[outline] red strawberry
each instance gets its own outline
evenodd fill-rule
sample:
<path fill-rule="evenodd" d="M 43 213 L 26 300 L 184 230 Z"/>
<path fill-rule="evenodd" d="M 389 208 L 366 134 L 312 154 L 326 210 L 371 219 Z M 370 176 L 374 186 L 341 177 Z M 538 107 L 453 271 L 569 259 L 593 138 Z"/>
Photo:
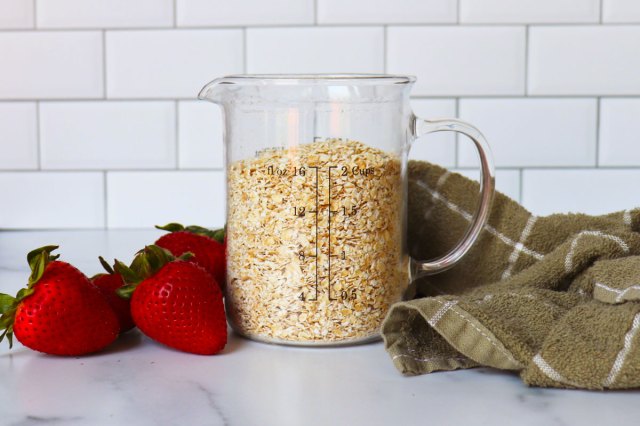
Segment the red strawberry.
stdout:
<path fill-rule="evenodd" d="M 111 266 L 101 257 L 98 258 L 107 273 L 98 274 L 91 278 L 92 283 L 100 290 L 117 316 L 120 327 L 120 334 L 129 331 L 135 327 L 131 314 L 129 300 L 123 298 L 117 295 L 116 290 L 126 284 L 121 275 L 115 272 Z"/>
<path fill-rule="evenodd" d="M 11 347 L 14 333 L 20 342 L 29 348 L 49 354 L 75 356 L 99 351 L 114 341 L 118 334 L 119 326 L 116 316 L 103 296 L 87 277 L 70 264 L 56 260 L 58 256 L 49 254 L 58 246 L 48 246 L 29 252 L 27 258 L 32 271 L 27 287 L 19 291 L 15 298 L 5 294 L 0 294 L 0 328 L 5 330 L 0 339 L 7 337 Z"/>
<path fill-rule="evenodd" d="M 131 297 L 131 312 L 135 323 L 144 334 L 161 343 L 182 351 L 206 355 L 215 354 L 223 349 L 227 340 L 227 328 L 221 290 L 211 275 L 203 268 L 194 263 L 185 260 L 191 253 L 176 259 L 168 250 L 153 245 L 148 246 L 137 255 L 130 268 L 116 261 L 116 271 L 120 273 L 129 285 L 118 290 L 118 295 Z"/>
<path fill-rule="evenodd" d="M 184 253 L 191 252 L 193 256 L 190 261 L 199 265 L 210 272 L 222 289 L 224 289 L 226 273 L 226 262 L 225 249 L 226 245 L 223 243 L 225 236 L 224 228 L 214 231 L 195 225 L 184 227 L 183 225 L 175 223 L 171 223 L 162 227 L 156 226 L 156 228 L 171 232 L 163 236 L 155 242 L 155 244 L 170 251 L 175 256 L 180 256 Z"/>

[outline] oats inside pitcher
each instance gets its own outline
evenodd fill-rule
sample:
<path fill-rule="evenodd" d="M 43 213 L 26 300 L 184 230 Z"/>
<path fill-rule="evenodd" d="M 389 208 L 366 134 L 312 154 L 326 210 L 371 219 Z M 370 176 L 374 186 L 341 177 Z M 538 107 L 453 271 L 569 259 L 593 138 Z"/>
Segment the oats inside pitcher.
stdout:
<path fill-rule="evenodd" d="M 381 323 L 391 304 L 399 301 L 408 282 L 407 260 L 403 252 L 403 194 L 400 157 L 352 140 L 330 139 L 283 149 L 262 150 L 256 157 L 232 163 L 228 169 L 228 246 L 226 301 L 231 324 L 242 334 L 264 340 L 316 343 L 348 341 L 367 338 L 378 334 Z"/>

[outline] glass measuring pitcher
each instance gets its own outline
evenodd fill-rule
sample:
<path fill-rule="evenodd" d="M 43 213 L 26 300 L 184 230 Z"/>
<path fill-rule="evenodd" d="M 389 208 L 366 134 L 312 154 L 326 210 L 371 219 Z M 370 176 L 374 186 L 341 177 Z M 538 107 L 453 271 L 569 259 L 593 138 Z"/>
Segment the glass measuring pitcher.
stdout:
<path fill-rule="evenodd" d="M 401 299 L 411 280 L 452 267 L 470 248 L 487 220 L 494 189 L 494 173 L 488 145 L 479 131 L 470 125 L 454 119 L 430 121 L 417 118 L 409 107 L 409 94 L 415 77 L 395 75 L 236 75 L 213 80 L 201 90 L 198 97 L 221 105 L 223 111 L 227 182 L 227 276 L 225 299 L 230 324 L 241 335 L 264 342 L 303 345 L 334 345 L 358 343 L 378 338 L 380 326 L 390 306 Z M 407 156 L 412 143 L 423 134 L 452 130 L 468 136 L 478 149 L 482 167 L 481 198 L 469 229 L 456 247 L 441 258 L 429 261 L 409 259 L 405 242 L 407 194 Z"/>

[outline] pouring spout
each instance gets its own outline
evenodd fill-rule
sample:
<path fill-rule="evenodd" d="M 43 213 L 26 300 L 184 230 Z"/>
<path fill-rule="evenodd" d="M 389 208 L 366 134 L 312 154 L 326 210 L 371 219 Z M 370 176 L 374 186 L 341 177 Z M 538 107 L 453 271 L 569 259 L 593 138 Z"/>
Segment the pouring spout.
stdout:
<path fill-rule="evenodd" d="M 222 102 L 222 95 L 226 90 L 229 86 L 234 85 L 233 81 L 227 77 L 223 77 L 214 80 L 206 84 L 200 91 L 198 95 L 198 100 L 204 100 L 219 104 L 223 103 Z"/>

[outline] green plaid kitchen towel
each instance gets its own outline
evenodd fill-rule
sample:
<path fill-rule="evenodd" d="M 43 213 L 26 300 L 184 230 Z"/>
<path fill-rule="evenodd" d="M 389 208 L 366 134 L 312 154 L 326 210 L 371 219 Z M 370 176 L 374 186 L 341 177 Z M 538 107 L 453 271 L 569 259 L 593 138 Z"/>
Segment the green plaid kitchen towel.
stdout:
<path fill-rule="evenodd" d="M 497 194 L 489 221 L 471 251 L 457 266 L 446 272 L 420 279 L 416 285 L 417 299 L 394 304 L 382 327 L 385 345 L 395 365 L 403 374 L 412 375 L 480 366 L 517 371 L 526 384 L 537 386 L 596 389 L 619 389 L 640 387 L 640 208 L 599 216 L 576 214 L 558 214 L 542 217 L 535 216 L 503 194 Z M 413 258 L 426 259 L 437 257 L 453 246 L 468 227 L 477 200 L 478 184 L 462 176 L 423 162 L 411 162 L 409 168 L 409 249 Z"/>

